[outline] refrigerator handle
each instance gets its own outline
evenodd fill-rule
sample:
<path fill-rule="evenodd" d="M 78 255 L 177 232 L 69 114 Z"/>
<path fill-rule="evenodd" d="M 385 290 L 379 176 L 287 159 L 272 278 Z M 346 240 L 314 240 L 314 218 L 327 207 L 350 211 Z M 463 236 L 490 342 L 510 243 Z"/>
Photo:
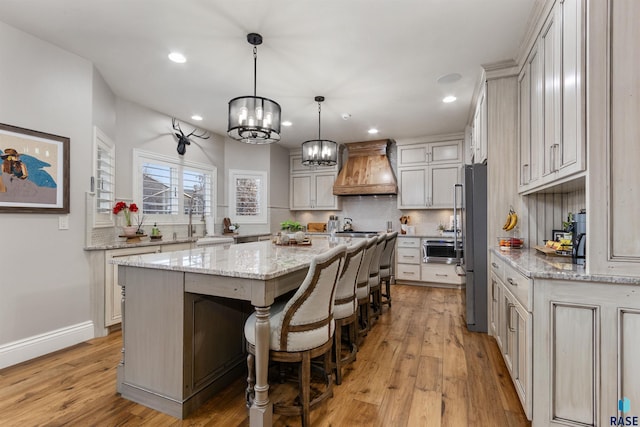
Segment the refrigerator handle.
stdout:
<path fill-rule="evenodd" d="M 461 266 L 462 259 L 461 255 L 460 246 L 458 240 L 458 235 L 462 225 L 458 223 L 457 217 L 458 211 L 458 189 L 460 189 L 460 195 L 462 198 L 462 192 L 463 184 L 454 184 L 454 208 L 453 212 L 454 220 L 454 242 L 456 253 L 456 265 Z M 462 215 L 460 212 L 460 223 L 462 222 Z"/>

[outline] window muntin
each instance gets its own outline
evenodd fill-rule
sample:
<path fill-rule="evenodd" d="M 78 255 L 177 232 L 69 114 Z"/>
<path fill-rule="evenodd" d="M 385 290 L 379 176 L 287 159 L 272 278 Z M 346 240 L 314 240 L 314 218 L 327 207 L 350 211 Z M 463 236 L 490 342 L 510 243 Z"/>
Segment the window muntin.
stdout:
<path fill-rule="evenodd" d="M 112 215 L 112 210 L 115 198 L 115 144 L 98 128 L 94 126 L 94 138 L 93 145 L 94 157 L 92 190 L 94 194 L 94 227 L 109 227 L 114 225 L 114 219 Z"/>
<path fill-rule="evenodd" d="M 255 171 L 229 170 L 229 211 L 232 222 L 243 223 L 267 223 L 267 173 L 264 171 Z"/>
<path fill-rule="evenodd" d="M 198 163 L 142 151 L 135 149 L 134 154 L 134 168 L 135 174 L 134 201 L 140 200 L 141 214 L 145 216 L 145 223 L 155 222 L 160 223 L 177 223 L 188 222 L 189 212 L 192 208 L 192 215 L 202 220 L 206 217 L 213 217 L 216 203 L 215 191 L 217 170 L 215 166 Z"/>

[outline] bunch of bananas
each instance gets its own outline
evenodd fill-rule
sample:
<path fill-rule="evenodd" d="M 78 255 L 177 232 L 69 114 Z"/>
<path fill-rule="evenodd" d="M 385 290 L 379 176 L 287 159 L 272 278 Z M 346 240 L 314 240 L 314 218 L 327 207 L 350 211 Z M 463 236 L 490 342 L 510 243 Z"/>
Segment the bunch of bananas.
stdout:
<path fill-rule="evenodd" d="M 509 231 L 516 227 L 518 221 L 518 217 L 515 211 L 511 208 L 508 213 L 506 221 L 502 228 L 506 231 Z"/>

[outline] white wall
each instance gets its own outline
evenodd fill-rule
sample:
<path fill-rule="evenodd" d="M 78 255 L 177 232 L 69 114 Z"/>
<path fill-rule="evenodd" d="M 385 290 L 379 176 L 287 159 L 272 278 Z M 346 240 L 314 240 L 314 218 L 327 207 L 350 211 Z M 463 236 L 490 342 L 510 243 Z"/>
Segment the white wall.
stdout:
<path fill-rule="evenodd" d="M 13 357 L 16 342 L 63 329 L 67 331 L 72 341 L 86 339 L 87 333 L 91 334 L 89 299 L 89 265 L 83 248 L 84 238 L 84 192 L 88 190 L 90 179 L 92 139 L 92 82 L 93 68 L 90 62 L 0 22 L 0 57 L 2 61 L 0 76 L 0 122 L 70 138 L 70 203 L 69 230 L 58 230 L 58 215 L 0 213 L 0 224 L 4 244 L 0 246 L 0 264 L 4 272 L 0 285 L 0 365 Z M 32 348 L 43 348 L 34 342 L 30 342 Z M 43 337 L 39 337 L 38 342 L 47 341 Z"/>
<path fill-rule="evenodd" d="M 281 191 L 284 191 L 288 207 L 288 152 L 276 144 L 254 145 L 233 140 L 227 137 L 227 141 L 225 149 L 225 166 L 224 175 L 226 184 L 230 169 L 257 171 L 266 171 L 268 175 L 268 220 L 267 224 L 240 224 L 239 234 L 266 233 L 272 232 L 270 224 L 276 222 L 270 219 L 273 215 L 276 219 L 280 216 L 279 212 L 274 214 L 273 204 L 282 205 L 282 196 Z M 225 216 L 228 216 L 229 196 L 228 189 L 225 185 L 224 196 Z"/>
<path fill-rule="evenodd" d="M 0 70 L 0 122 L 70 138 L 70 201 L 69 230 L 58 230 L 58 215 L 0 213 L 0 222 L 4 244 L 0 246 L 0 265 L 5 273 L 0 283 L 0 368 L 7 366 L 90 339 L 95 335 L 92 319 L 99 311 L 93 306 L 101 289 L 91 289 L 91 282 L 95 283 L 90 262 L 93 252 L 84 251 L 86 223 L 85 195 L 90 189 L 93 154 L 93 125 L 99 128 L 116 143 L 116 198 L 132 198 L 132 149 L 137 148 L 178 158 L 170 117 L 116 96 L 94 66 L 86 60 L 0 22 L 0 56 L 3 60 Z M 225 136 L 212 134 L 208 140 L 193 139 L 185 154 L 187 160 L 215 165 L 218 170 L 218 204 L 215 228 L 217 233 L 222 231 L 222 217 L 226 216 L 226 181 L 228 168 L 262 170 L 274 173 L 270 178 L 270 191 L 283 188 L 285 193 L 273 197 L 278 209 L 282 209 L 282 199 L 288 200 L 288 152 L 280 147 L 255 147 L 230 140 Z M 184 130 L 189 132 L 193 126 L 181 121 Z M 270 231 L 267 223 L 259 231 Z"/>

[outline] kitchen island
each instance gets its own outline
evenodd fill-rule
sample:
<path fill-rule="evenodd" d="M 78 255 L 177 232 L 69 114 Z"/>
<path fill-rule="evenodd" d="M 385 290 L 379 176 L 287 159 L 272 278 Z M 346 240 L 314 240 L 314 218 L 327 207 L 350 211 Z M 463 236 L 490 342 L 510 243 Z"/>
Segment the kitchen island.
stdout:
<path fill-rule="evenodd" d="M 272 425 L 272 405 L 269 401 L 267 375 L 269 347 L 269 308 L 276 298 L 296 289 L 304 278 L 313 257 L 340 243 L 349 244 L 352 238 L 315 237 L 308 246 L 277 246 L 268 241 L 218 247 L 209 247 L 165 253 L 158 253 L 115 259 L 111 262 L 119 265 L 119 283 L 122 287 L 123 339 L 123 353 L 117 376 L 117 390 L 124 397 L 179 418 L 184 418 L 220 389 L 246 370 L 243 329 L 245 320 L 252 311 L 256 310 L 256 371 L 255 398 L 250 411 L 251 426 Z"/>

